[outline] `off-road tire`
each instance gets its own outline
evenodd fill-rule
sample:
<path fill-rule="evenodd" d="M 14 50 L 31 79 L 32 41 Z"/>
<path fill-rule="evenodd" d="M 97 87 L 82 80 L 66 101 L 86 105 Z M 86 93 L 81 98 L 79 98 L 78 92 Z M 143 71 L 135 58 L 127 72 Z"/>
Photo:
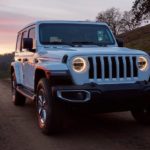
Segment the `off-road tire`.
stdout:
<path fill-rule="evenodd" d="M 36 96 L 36 101 L 37 115 L 39 128 L 41 129 L 44 134 L 48 134 L 48 135 L 56 133 L 62 128 L 62 114 L 61 109 L 57 103 L 54 96 L 52 96 L 52 90 L 48 79 L 44 78 L 42 78 L 38 83 L 37 87 Z"/>

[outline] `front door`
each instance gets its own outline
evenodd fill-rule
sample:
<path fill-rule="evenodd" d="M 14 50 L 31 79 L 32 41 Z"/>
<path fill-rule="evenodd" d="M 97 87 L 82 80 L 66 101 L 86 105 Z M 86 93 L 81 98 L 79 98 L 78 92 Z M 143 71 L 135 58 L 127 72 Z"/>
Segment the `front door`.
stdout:
<path fill-rule="evenodd" d="M 35 63 L 34 59 L 35 61 L 34 55 L 35 57 L 35 52 L 32 52 L 28 50 L 24 50 L 23 59 L 23 64 L 24 80 L 23 78 L 24 82 L 24 86 L 29 89 L 33 90 L 34 88 L 34 77 L 35 67 Z M 33 39 L 33 46 L 32 50 L 36 51 L 35 35 L 35 29 L 36 28 L 32 27 L 28 30 L 28 37 Z"/>

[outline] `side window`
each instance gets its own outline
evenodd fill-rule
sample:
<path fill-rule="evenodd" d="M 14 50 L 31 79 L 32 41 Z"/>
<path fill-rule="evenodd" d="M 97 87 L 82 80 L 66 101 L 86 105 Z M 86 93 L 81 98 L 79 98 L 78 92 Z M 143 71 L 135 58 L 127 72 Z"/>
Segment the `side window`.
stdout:
<path fill-rule="evenodd" d="M 23 38 L 27 38 L 27 31 L 25 31 L 22 33 L 22 37 L 21 44 L 22 42 L 21 47 L 21 51 L 26 51 L 26 50 L 22 48 L 23 42 Z"/>
<path fill-rule="evenodd" d="M 18 34 L 16 46 L 16 52 L 20 52 L 21 44 L 21 34 Z"/>
<path fill-rule="evenodd" d="M 29 38 L 32 38 L 33 40 L 33 49 L 36 50 L 36 41 L 35 32 L 35 28 L 31 28 L 29 31 Z"/>

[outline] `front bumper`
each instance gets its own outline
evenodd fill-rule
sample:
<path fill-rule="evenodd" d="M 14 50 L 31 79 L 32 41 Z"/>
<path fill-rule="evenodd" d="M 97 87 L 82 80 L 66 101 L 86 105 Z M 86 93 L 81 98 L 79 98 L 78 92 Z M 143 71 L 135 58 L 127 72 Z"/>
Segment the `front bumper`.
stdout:
<path fill-rule="evenodd" d="M 80 86 L 57 86 L 53 87 L 53 93 L 57 99 L 66 103 L 73 104 L 77 105 L 92 106 L 95 108 L 95 106 L 101 107 L 101 110 L 108 108 L 108 110 L 115 109 L 122 109 L 124 110 L 131 109 L 134 107 L 138 107 L 145 106 L 149 104 L 150 104 L 150 83 L 146 82 L 138 82 L 134 84 L 122 84 L 110 85 L 106 85 L 88 84 Z"/>

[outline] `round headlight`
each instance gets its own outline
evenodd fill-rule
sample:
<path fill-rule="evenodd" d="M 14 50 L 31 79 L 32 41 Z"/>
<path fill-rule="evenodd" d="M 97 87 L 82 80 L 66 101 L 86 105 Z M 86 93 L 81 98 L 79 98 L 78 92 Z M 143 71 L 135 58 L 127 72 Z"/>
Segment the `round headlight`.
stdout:
<path fill-rule="evenodd" d="M 142 56 L 138 58 L 138 67 L 141 71 L 145 71 L 146 70 L 148 66 L 148 62 L 146 58 Z"/>
<path fill-rule="evenodd" d="M 73 59 L 72 64 L 73 70 L 78 73 L 81 73 L 86 71 L 87 67 L 87 63 L 86 59 L 85 59 L 81 57 L 77 57 Z"/>

